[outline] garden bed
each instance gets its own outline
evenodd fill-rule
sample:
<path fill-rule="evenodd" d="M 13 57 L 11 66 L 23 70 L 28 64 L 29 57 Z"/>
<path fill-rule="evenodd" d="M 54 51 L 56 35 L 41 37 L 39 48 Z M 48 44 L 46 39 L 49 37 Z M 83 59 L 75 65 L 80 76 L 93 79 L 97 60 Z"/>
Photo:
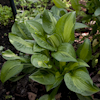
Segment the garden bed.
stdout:
<path fill-rule="evenodd" d="M 26 76 L 19 80 L 20 81 L 14 82 L 8 81 L 3 84 L 2 84 L 0 80 L 0 100 L 35 100 L 45 94 L 47 94 L 45 87 L 45 86 L 40 84 L 36 82 L 31 80 L 30 82 L 29 79 L 27 75 Z M 5 26 L 1 25 L 0 26 L 0 46 L 3 46 L 4 48 L 4 50 L 10 49 L 11 50 L 15 53 L 18 53 L 18 51 L 16 51 L 9 41 L 8 37 L 8 33 L 11 32 L 11 28 L 14 22 L 13 20 L 10 20 L 9 24 Z M 56 96 L 56 100 L 78 100 L 78 99 L 75 93 L 68 90 L 67 87 L 66 87 L 64 82 L 63 82 L 60 87 Z M 92 68 L 88 68 L 89 73 L 92 79 L 97 86 L 100 87 L 100 74 L 97 74 L 97 73 L 100 69 L 100 58 L 99 56 L 98 61 L 99 61 L 97 65 L 95 66 L 97 67 Z M 0 52 L 0 70 L 2 66 L 5 61 L 2 57 Z M 100 92 L 97 93 L 91 96 L 94 98 L 95 98 L 99 100 L 100 98 Z M 81 39 L 83 38 L 82 33 L 75 33 L 75 37 Z M 0 2 L 2 5 L 6 5 L 10 6 L 8 0 L 6 3 L 2 1 L 0 1 Z M 82 42 L 78 41 L 76 42 L 75 42 L 74 46 L 81 43 Z M 86 33 L 90 33 L 90 29 L 89 31 L 84 32 L 86 35 Z M 89 64 L 91 67 L 91 61 L 90 59 Z M 97 51 L 100 52 L 100 50 Z"/>

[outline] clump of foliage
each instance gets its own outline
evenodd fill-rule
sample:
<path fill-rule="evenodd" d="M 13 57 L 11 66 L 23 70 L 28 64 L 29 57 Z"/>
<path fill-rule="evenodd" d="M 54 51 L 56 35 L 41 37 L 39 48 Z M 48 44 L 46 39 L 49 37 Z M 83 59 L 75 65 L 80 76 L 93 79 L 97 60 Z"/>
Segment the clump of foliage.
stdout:
<path fill-rule="evenodd" d="M 0 24 L 5 26 L 8 25 L 9 21 L 9 20 L 13 19 L 13 16 L 11 8 L 7 6 L 2 6 L 0 3 Z"/>
<path fill-rule="evenodd" d="M 49 12 L 49 10 L 45 10 L 41 16 L 37 18 L 25 21 L 23 24 L 23 22 L 19 23 L 15 22 L 12 28 L 12 32 L 10 33 L 9 34 L 9 40 L 14 47 L 19 51 L 23 53 L 23 55 L 19 55 L 19 56 L 15 54 L 10 50 L 5 50 L 7 51 L 2 52 L 2 56 L 7 60 L 4 64 L 1 70 L 1 73 L 0 78 L 3 83 L 10 79 L 10 80 L 14 81 L 19 79 L 23 77 L 24 76 L 18 76 L 21 71 L 25 74 L 29 74 L 29 78 L 41 84 L 45 85 L 47 91 L 50 91 L 52 88 L 52 91 L 50 95 L 48 94 L 43 96 L 38 100 L 45 100 L 43 99 L 50 100 L 55 100 L 55 96 L 63 80 L 65 81 L 66 87 L 70 90 L 74 92 L 79 96 L 89 96 L 99 91 L 99 88 L 94 85 L 91 78 L 90 77 L 86 67 L 90 67 L 87 63 L 91 58 L 92 54 L 91 45 L 90 39 L 86 39 L 82 45 L 75 51 L 75 50 L 72 44 L 73 44 L 75 39 L 74 32 L 75 29 L 80 28 L 80 25 L 78 28 L 76 20 L 75 13 L 76 12 L 73 12 L 67 13 L 67 11 L 61 8 L 53 7 L 52 8 Z"/>
<path fill-rule="evenodd" d="M 17 8 L 17 13 L 18 13 L 16 17 L 16 21 L 19 21 L 20 19 L 21 22 L 28 19 L 32 19 L 34 17 L 38 14 L 44 13 L 43 12 L 43 10 L 52 6 L 53 5 L 50 0 L 15 0 L 15 4 Z M 20 10 L 19 8 L 20 6 Z M 49 2 L 51 3 L 48 3 Z"/>

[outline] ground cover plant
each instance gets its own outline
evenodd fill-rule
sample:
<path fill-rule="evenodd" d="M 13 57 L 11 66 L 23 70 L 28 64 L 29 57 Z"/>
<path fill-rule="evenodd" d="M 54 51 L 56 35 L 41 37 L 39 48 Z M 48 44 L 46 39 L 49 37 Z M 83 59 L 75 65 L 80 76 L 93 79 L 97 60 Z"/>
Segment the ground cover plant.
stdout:
<path fill-rule="evenodd" d="M 2 6 L 0 3 L 0 24 L 5 26 L 8 25 L 9 21 L 9 20 L 13 20 L 14 19 L 13 16 L 12 12 L 10 7 L 6 6 Z"/>
<path fill-rule="evenodd" d="M 3 83 L 7 81 L 9 79 L 13 81 L 15 81 L 23 77 L 23 74 L 22 76 L 18 76 L 19 73 L 22 72 L 25 74 L 31 74 L 29 78 L 36 81 L 37 82 L 46 86 L 46 90 L 49 91 L 52 89 L 54 90 L 50 94 L 42 96 L 39 100 L 45 100 L 43 99 L 50 100 L 55 100 L 55 96 L 59 87 L 62 82 L 63 78 L 68 89 L 74 92 L 78 95 L 89 96 L 99 91 L 99 87 L 98 89 L 93 83 L 86 68 L 90 66 L 86 63 L 90 60 L 92 55 L 91 46 L 89 39 L 86 39 L 82 45 L 78 48 L 76 52 L 75 51 L 72 45 L 74 41 L 75 37 L 74 34 L 74 30 L 78 28 L 77 24 L 76 23 L 75 12 L 66 13 L 68 12 L 63 9 L 60 9 L 56 7 L 52 7 L 51 11 L 45 10 L 41 17 L 37 19 L 37 18 L 32 20 L 28 20 L 24 22 L 18 23 L 17 22 L 13 25 L 11 33 L 9 33 L 9 40 L 11 43 L 18 51 L 23 52 L 23 56 L 18 56 L 11 51 L 12 50 L 7 50 L 3 52 L 2 53 L 3 58 L 7 60 L 4 64 L 1 70 L 1 73 L 0 78 Z M 58 15 L 54 16 L 53 15 L 55 14 L 54 9 L 58 12 Z M 84 55 L 84 51 L 86 52 Z"/>
<path fill-rule="evenodd" d="M 11 30 L 11 33 L 9 33 L 9 40 L 12 45 L 18 50 L 17 54 L 10 50 L 10 48 L 7 50 L 2 52 L 2 57 L 7 60 L 2 67 L 1 72 L 0 78 L 3 83 L 4 83 L 8 80 L 15 82 L 19 80 L 27 75 L 30 77 L 29 81 L 30 83 L 32 79 L 33 80 L 41 84 L 45 85 L 46 90 L 47 94 L 39 98 L 39 100 L 55 100 L 55 96 L 59 90 L 60 86 L 62 86 L 63 82 L 65 82 L 67 88 L 72 91 L 76 93 L 77 97 L 81 100 L 93 100 L 93 97 L 94 98 L 92 94 L 99 92 L 99 88 L 97 88 L 90 77 L 88 70 L 90 66 L 88 64 L 92 59 L 92 67 L 95 68 L 99 61 L 99 56 L 100 54 L 98 50 L 99 46 L 99 34 L 94 37 L 94 40 L 90 41 L 89 39 L 85 39 L 83 43 L 76 49 L 75 50 L 73 44 L 74 46 L 75 37 L 74 33 L 76 29 L 87 27 L 87 26 L 81 23 L 76 22 L 76 18 L 79 14 L 80 11 L 76 10 L 76 14 L 75 12 L 69 12 L 69 13 L 66 11 L 74 11 L 68 8 L 69 6 L 71 7 L 71 5 L 67 5 L 66 7 L 65 3 L 66 1 L 67 0 L 63 0 L 63 2 L 59 0 L 53 0 L 53 1 L 57 7 L 52 7 L 51 10 L 45 10 L 38 14 L 37 12 L 36 17 L 34 18 L 23 18 L 27 15 L 21 17 L 25 20 L 19 20 L 19 19 L 15 22 Z M 13 96 L 9 95 L 8 96 L 4 98 L 13 98 L 11 97 Z M 74 0 L 71 0 L 72 5 Z M 23 5 L 24 10 L 25 9 L 25 5 Z M 92 54 L 92 49 L 94 54 L 93 56 Z M 98 13 L 98 10 L 94 11 Z M 67 8 L 69 9 L 64 9 L 62 8 Z M 66 3 L 66 4 L 70 3 L 68 2 Z M 92 42 L 92 46 L 91 48 L 91 44 Z M 3 47 L 0 48 L 3 49 Z"/>

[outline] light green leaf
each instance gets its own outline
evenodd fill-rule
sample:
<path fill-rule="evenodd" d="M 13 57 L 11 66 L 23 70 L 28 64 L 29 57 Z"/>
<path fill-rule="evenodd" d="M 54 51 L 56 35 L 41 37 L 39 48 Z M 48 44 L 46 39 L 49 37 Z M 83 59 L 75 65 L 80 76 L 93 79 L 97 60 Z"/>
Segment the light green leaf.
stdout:
<path fill-rule="evenodd" d="M 55 79 L 54 75 L 51 73 L 47 71 L 43 70 L 39 70 L 33 73 L 33 74 L 29 76 L 29 78 L 41 84 L 45 85 L 49 85 L 54 83 Z"/>
<path fill-rule="evenodd" d="M 52 34 L 54 35 L 49 35 L 47 36 L 49 41 L 50 41 L 53 47 L 59 47 L 57 46 L 61 45 L 62 42 L 60 36 L 57 34 Z"/>
<path fill-rule="evenodd" d="M 79 6 L 79 1 L 81 0 L 70 0 L 71 2 L 71 4 L 74 10 L 78 13 L 81 9 L 80 4 Z"/>
<path fill-rule="evenodd" d="M 26 59 L 19 56 L 18 56 L 12 52 L 12 51 L 8 49 L 8 50 L 2 52 L 2 57 L 7 60 L 18 60 L 18 59 L 22 61 L 23 62 L 27 62 L 27 60 Z"/>
<path fill-rule="evenodd" d="M 1 51 L 5 48 L 3 46 L 0 46 L 0 51 Z"/>
<path fill-rule="evenodd" d="M 49 95 L 47 94 L 45 95 L 43 95 L 43 96 L 38 99 L 40 100 L 51 100 Z M 54 97 L 52 100 L 56 100 Z"/>
<path fill-rule="evenodd" d="M 95 16 L 99 16 L 100 14 L 100 6 L 99 9 L 98 7 L 94 13 Z"/>
<path fill-rule="evenodd" d="M 76 22 L 75 27 L 75 29 L 85 28 L 88 27 L 88 26 L 82 23 Z"/>
<path fill-rule="evenodd" d="M 53 0 L 54 4 L 59 8 L 66 8 L 66 4 L 61 0 Z"/>
<path fill-rule="evenodd" d="M 23 68 L 23 64 L 21 64 L 21 62 L 16 60 L 14 61 L 9 61 L 5 62 L 3 66 L 2 65 L 1 73 L 1 77 L 0 77 L 2 82 L 4 83 L 6 81 L 17 74 L 21 72 Z"/>
<path fill-rule="evenodd" d="M 12 45 L 18 50 L 24 53 L 33 54 L 34 53 L 33 50 L 33 46 L 34 44 L 30 42 L 27 42 L 20 37 L 17 36 L 13 34 L 9 33 L 9 39 Z"/>
<path fill-rule="evenodd" d="M 55 30 L 55 26 L 57 22 L 55 18 L 54 16 L 53 18 L 53 16 L 50 12 L 49 13 L 46 9 L 43 14 L 42 20 L 43 26 L 44 31 L 49 34 L 53 34 L 53 33 Z"/>
<path fill-rule="evenodd" d="M 57 49 L 48 43 L 45 37 L 41 36 L 37 34 L 32 34 L 32 35 L 39 46 L 52 51 L 56 51 Z"/>
<path fill-rule="evenodd" d="M 14 25 L 13 24 L 11 31 L 12 29 L 12 33 L 24 39 L 33 39 L 30 32 L 28 30 L 25 24 L 23 23 L 19 23 L 15 22 Z"/>
<path fill-rule="evenodd" d="M 31 33 L 32 35 L 34 33 L 35 35 L 35 32 L 42 36 L 44 36 L 44 31 L 41 24 L 38 22 L 34 20 L 28 20 L 27 22 L 26 20 L 26 25 L 28 29 Z"/>
<path fill-rule="evenodd" d="M 44 68 L 51 68 L 52 66 L 48 64 L 49 60 L 50 59 L 46 56 L 42 54 L 34 54 L 34 56 L 33 54 L 31 58 L 31 62 L 35 67 L 39 68 L 43 67 Z"/>
<path fill-rule="evenodd" d="M 62 73 L 66 73 L 72 70 L 79 69 L 77 68 L 84 67 L 89 67 L 89 65 L 87 63 L 80 59 L 77 59 L 78 62 L 71 62 L 67 64 L 64 68 L 64 72 Z"/>
<path fill-rule="evenodd" d="M 75 70 L 69 73 L 66 73 L 64 77 L 65 85 L 66 83 L 67 88 L 74 92 L 75 92 L 84 96 L 89 96 L 99 91 L 99 87 L 98 89 L 93 83 L 89 75 L 89 74 L 82 70 L 80 69 L 76 69 L 78 70 Z"/>
<path fill-rule="evenodd" d="M 63 78 L 63 77 L 60 73 L 56 72 L 55 78 L 55 82 L 54 83 L 50 85 L 46 85 L 46 90 L 48 91 L 56 87 L 62 82 Z"/>
<path fill-rule="evenodd" d="M 76 94 L 79 99 L 80 100 L 93 100 L 91 96 L 83 96 L 79 94 Z"/>
<path fill-rule="evenodd" d="M 91 59 L 92 53 L 91 47 L 91 43 L 89 39 L 86 39 L 82 45 L 78 48 L 77 52 L 76 52 L 78 57 L 83 60 L 87 62 Z"/>
<path fill-rule="evenodd" d="M 71 62 L 69 61 L 73 62 L 77 62 L 76 57 L 75 51 L 73 47 L 70 43 L 63 43 L 58 47 L 58 51 L 54 52 L 51 54 L 53 58 L 54 57 L 56 60 L 60 61 L 65 62 Z"/>
<path fill-rule="evenodd" d="M 75 20 L 75 12 L 72 12 L 68 13 L 62 16 L 58 21 L 56 25 L 56 33 L 59 34 L 59 35 L 61 38 L 63 42 L 73 42 L 75 38 L 74 36 L 74 32 Z"/>

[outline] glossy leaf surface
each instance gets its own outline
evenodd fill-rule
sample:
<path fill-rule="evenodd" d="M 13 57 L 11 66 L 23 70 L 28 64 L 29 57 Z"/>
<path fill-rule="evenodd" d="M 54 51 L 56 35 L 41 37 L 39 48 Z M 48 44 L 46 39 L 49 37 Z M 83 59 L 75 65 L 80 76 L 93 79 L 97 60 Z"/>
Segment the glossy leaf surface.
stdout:
<path fill-rule="evenodd" d="M 35 35 L 35 32 L 42 36 L 44 36 L 44 31 L 41 24 L 38 22 L 34 20 L 28 20 L 27 22 L 26 20 L 26 25 L 28 29 L 31 33 L 31 34 L 34 33 Z"/>
<path fill-rule="evenodd" d="M 7 60 L 17 60 L 18 59 L 24 62 L 28 62 L 25 60 L 25 58 L 20 57 L 15 54 L 10 50 L 9 49 L 3 52 L 2 53 L 2 57 Z"/>
<path fill-rule="evenodd" d="M 64 69 L 64 72 L 69 72 L 69 71 L 77 69 L 81 67 L 89 67 L 89 65 L 87 63 L 80 59 L 77 59 L 77 62 L 71 62 L 66 65 Z"/>
<path fill-rule="evenodd" d="M 9 39 L 12 45 L 18 50 L 24 53 L 33 54 L 34 53 L 33 50 L 33 46 L 34 44 L 30 42 L 27 42 L 21 38 L 15 35 L 10 33 L 9 35 Z"/>
<path fill-rule="evenodd" d="M 58 51 L 52 53 L 52 58 L 53 56 L 56 60 L 64 62 L 77 62 L 76 57 L 75 51 L 72 45 L 68 43 L 63 43 L 58 47 Z"/>
<path fill-rule="evenodd" d="M 70 12 L 72 13 L 68 13 L 62 16 L 58 21 L 56 25 L 56 33 L 59 34 L 59 35 L 61 38 L 63 42 L 73 42 L 75 38 L 74 35 L 75 19 L 75 12 Z"/>
<path fill-rule="evenodd" d="M 5 62 L 1 70 L 1 78 L 0 76 L 2 83 L 3 81 L 3 83 L 9 79 L 22 71 L 23 67 L 23 66 L 20 61 L 14 60 L 16 61 L 9 61 Z"/>
<path fill-rule="evenodd" d="M 76 69 L 78 70 L 75 70 L 69 73 L 66 73 L 64 77 L 65 85 L 66 83 L 67 88 L 74 92 L 78 93 L 84 96 L 89 96 L 99 91 L 99 88 L 95 87 L 97 86 L 94 86 L 92 81 L 89 75 L 90 74 L 88 74 L 84 71 L 80 69 Z"/>
<path fill-rule="evenodd" d="M 24 39 L 33 39 L 30 32 L 28 30 L 25 24 L 23 23 L 19 23 L 15 22 L 14 25 L 13 24 L 11 31 L 12 29 L 12 33 Z"/>
<path fill-rule="evenodd" d="M 31 58 L 31 62 L 35 67 L 39 68 L 43 67 L 44 68 L 51 68 L 53 66 L 46 64 L 49 62 L 49 58 L 46 56 L 42 54 L 34 54 L 34 56 L 33 54 Z"/>
<path fill-rule="evenodd" d="M 37 34 L 32 34 L 33 37 L 39 46 L 52 51 L 56 51 L 56 48 L 51 45 L 47 42 L 46 38 L 41 36 Z"/>
<path fill-rule="evenodd" d="M 53 34 L 53 33 L 55 30 L 55 26 L 57 21 L 56 20 L 54 16 L 53 18 L 53 16 L 50 12 L 49 13 L 46 9 L 43 14 L 42 20 L 43 26 L 44 31 L 49 34 Z"/>
<path fill-rule="evenodd" d="M 91 59 L 92 54 L 91 47 L 91 43 L 89 39 L 86 39 L 82 45 L 78 48 L 77 52 L 76 52 L 78 57 L 83 60 L 87 62 Z"/>
<path fill-rule="evenodd" d="M 43 70 L 39 70 L 33 73 L 33 74 L 29 76 L 29 78 L 41 84 L 45 85 L 49 85 L 54 83 L 55 79 L 54 75 L 51 73 L 47 71 Z"/>

